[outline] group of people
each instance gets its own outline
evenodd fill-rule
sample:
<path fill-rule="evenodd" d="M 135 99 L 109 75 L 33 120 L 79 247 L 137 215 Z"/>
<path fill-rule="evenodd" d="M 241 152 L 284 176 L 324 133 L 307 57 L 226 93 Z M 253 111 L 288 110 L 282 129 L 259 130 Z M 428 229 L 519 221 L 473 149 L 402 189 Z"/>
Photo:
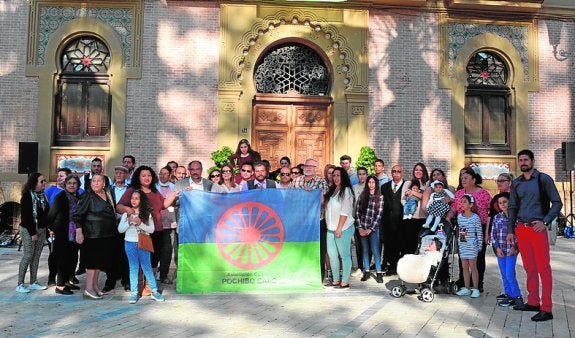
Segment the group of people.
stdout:
<path fill-rule="evenodd" d="M 168 274 L 172 257 L 177 265 L 177 201 L 180 191 L 194 189 L 222 193 L 231 193 L 255 189 L 286 188 L 322 191 L 322 209 L 320 223 L 320 255 L 322 278 L 326 287 L 349 288 L 353 264 L 363 273 L 361 281 L 369 280 L 373 264 L 375 281 L 382 284 L 384 275 L 395 275 L 398 261 L 403 255 L 416 253 L 421 231 L 434 232 L 455 228 L 460 258 L 459 296 L 478 297 L 483 290 L 486 246 L 491 243 L 497 256 L 505 291 L 497 298 L 501 306 L 514 306 L 515 310 L 538 311 L 532 320 L 551 320 L 551 273 L 546 225 L 556 217 L 563 204 L 552 179 L 534 168 L 534 154 L 527 149 L 518 153 L 518 162 L 522 175 L 512 182 L 511 174 L 503 173 L 497 179 L 499 193 L 493 197 L 481 186 L 482 177 L 469 167 L 461 169 L 457 189 L 449 185 L 444 172 L 439 167 L 429 172 L 423 163 L 414 164 L 409 180 L 404 180 L 404 170 L 399 164 L 391 167 L 391 177 L 386 176 L 384 160 L 378 159 L 374 162 L 375 174 L 369 176 L 366 168 L 353 169 L 349 155 L 340 157 L 340 166 L 326 164 L 322 176 L 318 175 L 318 160 L 308 158 L 301 167 L 291 167 L 290 158 L 283 157 L 277 170 L 273 172 L 246 140 L 242 140 L 227 164 L 209 172 L 209 179 L 202 178 L 203 164 L 196 160 L 189 162 L 187 169 L 172 160 L 157 173 L 149 166 L 136 167 L 134 156 L 126 155 L 122 166 L 115 167 L 114 181 L 102 174 L 102 161 L 97 158 L 92 161 L 91 172 L 79 177 L 63 167 L 59 172 L 57 185 L 45 191 L 46 179 L 39 173 L 31 174 L 23 189 L 22 200 L 22 233 L 24 252 L 19 271 L 18 292 L 46 289 L 36 281 L 39 259 L 47 234 L 55 239 L 49 261 L 49 282 L 56 283 L 56 293 L 71 294 L 79 288 L 74 274 L 80 253 L 80 270 L 85 269 L 87 274 L 84 297 L 98 300 L 114 288 L 118 279 L 131 294 L 130 302 L 134 303 L 147 291 L 153 299 L 163 301 L 156 282 L 157 273 L 162 283 L 171 283 Z M 515 275 L 515 262 L 520 251 L 527 274 L 528 300 L 524 303 Z M 138 241 L 141 233 L 151 235 L 153 253 L 138 247 Z M 99 271 L 106 271 L 107 279 L 103 290 L 98 287 Z M 30 267 L 30 285 L 25 287 L 24 276 Z M 357 261 L 352 263 L 352 243 L 355 243 Z M 539 279 L 541 279 L 543 297 L 539 297 Z"/>

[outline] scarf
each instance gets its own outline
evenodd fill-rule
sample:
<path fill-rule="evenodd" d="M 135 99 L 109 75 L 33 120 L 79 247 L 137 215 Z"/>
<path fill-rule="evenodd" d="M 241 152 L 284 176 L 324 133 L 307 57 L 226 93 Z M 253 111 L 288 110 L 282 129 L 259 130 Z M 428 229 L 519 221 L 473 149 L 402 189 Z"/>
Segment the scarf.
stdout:
<path fill-rule="evenodd" d="M 31 191 L 32 202 L 32 206 L 33 218 L 35 223 L 36 229 L 37 232 L 38 230 L 39 221 L 38 216 L 38 212 L 39 210 L 43 212 L 44 213 L 48 205 L 46 196 L 43 190 L 38 192 L 35 191 Z"/>
<path fill-rule="evenodd" d="M 73 215 L 76 211 L 78 206 L 78 200 L 79 200 L 77 195 L 69 193 L 68 191 L 64 191 L 68 199 L 69 205 L 68 211 L 69 213 L 68 236 L 68 240 L 71 241 L 75 241 L 75 237 L 77 225 L 76 224 L 73 220 Z"/>

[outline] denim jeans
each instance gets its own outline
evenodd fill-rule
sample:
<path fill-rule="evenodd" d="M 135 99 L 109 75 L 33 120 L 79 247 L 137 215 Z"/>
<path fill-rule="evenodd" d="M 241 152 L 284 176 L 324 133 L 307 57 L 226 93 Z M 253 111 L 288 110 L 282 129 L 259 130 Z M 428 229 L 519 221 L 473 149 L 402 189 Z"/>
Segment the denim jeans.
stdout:
<path fill-rule="evenodd" d="M 403 213 L 404 216 L 409 215 L 414 215 L 417 207 L 418 201 L 414 199 L 408 199 L 405 204 L 403 210 L 404 210 Z"/>
<path fill-rule="evenodd" d="M 521 296 L 521 292 L 516 278 L 516 274 L 515 265 L 516 267 L 517 254 L 512 256 L 508 256 L 502 257 L 497 256 L 497 259 L 503 282 L 504 289 L 504 293 L 513 298 Z"/>
<path fill-rule="evenodd" d="M 333 274 L 333 281 L 338 282 L 349 283 L 352 262 L 351 259 L 351 239 L 354 233 L 355 228 L 351 226 L 341 232 L 342 234 L 340 238 L 335 237 L 335 231 L 327 230 L 327 249 L 331 267 Z M 342 264 L 342 274 L 340 279 L 339 271 L 340 269 L 340 263 L 339 258 L 341 257 Z"/>
<path fill-rule="evenodd" d="M 150 256 L 150 252 L 138 248 L 138 243 L 125 241 L 125 251 L 129 262 L 130 284 L 130 289 L 133 295 L 138 293 L 138 275 L 140 266 L 153 292 L 157 292 L 157 286 L 151 264 Z"/>
<path fill-rule="evenodd" d="M 377 230 L 372 232 L 367 236 L 360 236 L 360 239 L 362 247 L 362 251 L 363 263 L 364 271 L 369 271 L 370 264 L 369 263 L 370 256 L 369 251 L 371 246 L 371 251 L 373 255 L 377 272 L 382 272 L 381 265 L 380 253 L 379 240 L 379 234 Z"/>

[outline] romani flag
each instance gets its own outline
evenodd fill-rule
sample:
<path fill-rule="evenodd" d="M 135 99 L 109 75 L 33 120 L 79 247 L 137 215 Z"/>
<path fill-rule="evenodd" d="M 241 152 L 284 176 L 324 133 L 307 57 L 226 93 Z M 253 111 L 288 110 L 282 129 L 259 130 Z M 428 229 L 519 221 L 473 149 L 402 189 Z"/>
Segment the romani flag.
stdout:
<path fill-rule="evenodd" d="M 177 293 L 202 292 L 227 292 L 261 290 L 315 290 L 321 288 L 321 281 L 319 253 L 319 219 L 321 196 L 321 190 L 309 191 L 297 189 L 266 189 L 226 194 L 222 194 L 195 190 L 183 191 L 180 195 L 179 241 L 177 283 Z"/>

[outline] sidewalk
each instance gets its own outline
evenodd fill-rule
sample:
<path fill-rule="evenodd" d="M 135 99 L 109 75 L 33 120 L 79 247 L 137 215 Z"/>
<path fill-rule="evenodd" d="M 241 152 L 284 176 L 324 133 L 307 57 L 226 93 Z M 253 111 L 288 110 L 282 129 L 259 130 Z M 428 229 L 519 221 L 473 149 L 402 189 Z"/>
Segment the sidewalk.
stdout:
<path fill-rule="evenodd" d="M 335 290 L 328 288 L 317 292 L 289 293 L 176 294 L 174 285 L 167 285 L 163 292 L 167 302 L 158 303 L 150 299 L 140 299 L 136 305 L 128 304 L 128 294 L 118 287 L 101 301 L 84 300 L 80 291 L 71 296 L 56 295 L 53 288 L 28 294 L 16 294 L 17 272 L 21 253 L 15 248 L 0 248 L 0 335 L 4 337 L 41 336 L 112 336 L 141 337 L 145 336 L 266 337 L 380 337 L 568 337 L 575 336 L 575 305 L 574 240 L 560 238 L 552 248 L 554 320 L 540 323 L 530 321 L 533 312 L 522 312 L 496 306 L 495 296 L 501 293 L 501 283 L 495 258 L 491 250 L 488 250 L 484 292 L 478 300 L 437 293 L 432 303 L 420 302 L 414 294 L 395 299 L 389 293 L 396 283 L 397 277 L 385 277 L 384 284 L 377 284 L 374 279 L 361 283 L 358 277 L 352 277 L 350 290 Z M 44 249 L 38 278 L 41 284 L 47 283 L 47 248 Z M 519 258 L 517 270 L 520 286 L 524 292 L 525 275 Z"/>

